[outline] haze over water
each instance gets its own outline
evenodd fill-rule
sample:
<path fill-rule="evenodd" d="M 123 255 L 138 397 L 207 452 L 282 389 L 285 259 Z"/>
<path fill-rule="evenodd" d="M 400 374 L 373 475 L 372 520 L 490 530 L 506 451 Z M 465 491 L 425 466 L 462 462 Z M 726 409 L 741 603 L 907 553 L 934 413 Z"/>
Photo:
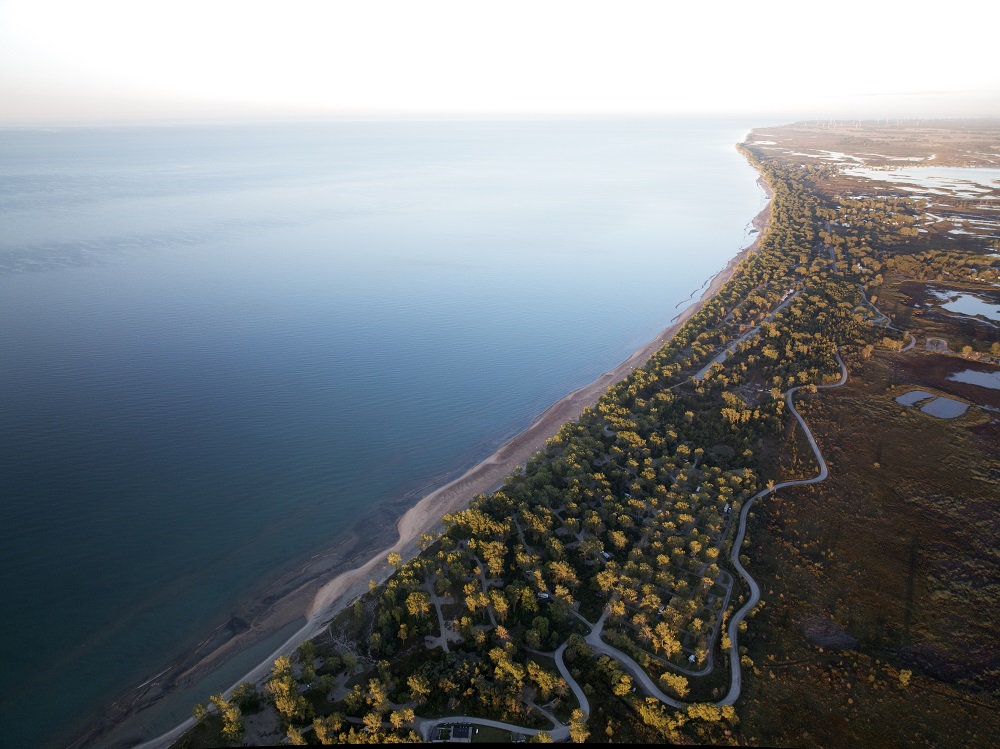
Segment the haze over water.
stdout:
<path fill-rule="evenodd" d="M 755 173 L 733 147 L 748 130 L 744 123 L 613 119 L 486 122 L 348 122 L 325 124 L 0 130 L 0 582 L 6 613 L 0 652 L 6 676 L 0 689 L 0 716 L 14 745 L 63 742 L 114 695 L 151 677 L 233 615 L 278 575 L 330 546 L 341 546 L 340 563 L 390 542 L 395 520 L 423 490 L 483 459 L 554 401 L 615 365 L 665 327 L 688 299 L 746 243 L 746 225 L 763 204 Z M 200 685 L 142 724 L 147 738 L 190 715 L 191 705 L 226 687 L 246 670 L 243 663 Z"/>

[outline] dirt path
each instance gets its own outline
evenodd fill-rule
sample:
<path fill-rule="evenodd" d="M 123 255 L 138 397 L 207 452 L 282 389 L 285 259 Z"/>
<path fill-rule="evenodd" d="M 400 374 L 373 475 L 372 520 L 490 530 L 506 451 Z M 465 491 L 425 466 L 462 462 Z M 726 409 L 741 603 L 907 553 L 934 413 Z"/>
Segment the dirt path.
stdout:
<path fill-rule="evenodd" d="M 704 380 L 712 366 L 717 363 L 721 363 L 731 356 L 738 346 L 751 337 L 757 334 L 764 323 L 771 322 L 776 315 L 783 310 L 796 298 L 802 293 L 801 289 L 793 293 L 790 288 L 782 302 L 757 325 L 753 327 L 725 348 L 694 376 L 696 383 Z"/>

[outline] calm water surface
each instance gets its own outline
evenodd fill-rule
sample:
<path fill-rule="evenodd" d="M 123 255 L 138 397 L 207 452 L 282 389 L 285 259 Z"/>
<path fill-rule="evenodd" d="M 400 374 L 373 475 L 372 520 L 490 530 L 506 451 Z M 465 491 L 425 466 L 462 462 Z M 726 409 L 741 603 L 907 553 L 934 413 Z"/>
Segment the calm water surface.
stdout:
<path fill-rule="evenodd" d="M 665 327 L 683 302 L 744 245 L 746 225 L 763 204 L 754 173 L 732 147 L 748 129 L 742 122 L 610 121 L 404 122 L 0 131 L 0 588 L 5 606 L 0 703 L 5 742 L 61 745 L 118 692 L 152 677 L 231 615 L 277 574 L 324 548 L 343 542 L 346 560 L 414 501 L 412 492 L 476 463 L 555 400 L 619 362 Z M 140 725 L 147 737 L 190 715 L 190 703 L 229 685 L 221 674 Z"/>

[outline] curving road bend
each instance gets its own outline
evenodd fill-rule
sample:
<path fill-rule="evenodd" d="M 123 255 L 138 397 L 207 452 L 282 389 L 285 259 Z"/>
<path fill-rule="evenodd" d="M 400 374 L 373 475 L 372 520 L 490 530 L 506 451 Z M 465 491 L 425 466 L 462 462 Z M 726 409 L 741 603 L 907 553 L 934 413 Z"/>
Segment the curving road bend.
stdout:
<path fill-rule="evenodd" d="M 688 705 L 664 694 L 645 670 L 633 659 L 625 653 L 603 641 L 600 636 L 608 613 L 606 609 L 595 625 L 591 624 L 576 612 L 574 612 L 579 619 L 592 628 L 590 633 L 584 638 L 594 651 L 608 656 L 618 661 L 636 680 L 647 694 L 673 707 L 683 709 Z"/>
<path fill-rule="evenodd" d="M 739 553 L 745 538 L 748 515 L 754 502 L 777 490 L 793 486 L 819 483 L 828 477 L 828 467 L 809 427 L 794 405 L 793 395 L 805 385 L 791 388 L 786 394 L 786 401 L 792 413 L 803 429 L 820 469 L 818 475 L 809 479 L 785 481 L 763 490 L 752 497 L 742 506 L 737 532 L 731 552 L 732 563 L 750 589 L 750 598 L 732 618 L 729 623 L 731 682 L 729 692 L 714 705 L 721 707 L 735 704 L 741 694 L 742 676 L 738 645 L 739 625 L 760 600 L 760 587 L 739 561 Z M 601 635 L 607 615 L 606 610 L 596 624 L 592 624 L 574 611 L 575 615 L 592 629 L 585 640 L 595 651 L 614 658 L 631 674 L 646 693 L 658 700 L 675 708 L 682 709 L 688 705 L 663 693 L 644 669 L 628 655 L 602 640 Z M 441 725 L 459 723 L 492 727 L 525 735 L 534 736 L 546 729 L 531 729 L 500 721 L 470 716 L 450 716 L 436 719 L 417 719 L 414 724 L 425 742 L 430 740 L 431 732 Z M 553 654 L 560 674 L 567 682 L 579 703 L 586 720 L 590 714 L 590 703 L 584 691 L 568 670 L 563 658 L 568 642 L 564 642 Z M 569 740 L 569 727 L 553 721 L 553 728 L 545 732 L 556 742 Z M 848 380 L 848 370 L 837 350 L 834 356 L 841 369 L 841 377 L 837 383 L 815 386 L 824 389 L 843 386 Z M 443 620 L 439 624 L 444 635 Z M 480 575 L 485 576 L 480 564 Z M 911 335 L 911 349 L 914 342 Z"/>
<path fill-rule="evenodd" d="M 746 533 L 747 520 L 751 507 L 757 500 L 783 488 L 822 482 L 828 475 L 828 466 L 806 422 L 794 405 L 793 395 L 804 386 L 792 387 L 786 394 L 786 401 L 792 413 L 802 428 L 813 451 L 820 470 L 814 478 L 781 482 L 756 494 L 743 505 L 731 553 L 732 563 L 750 589 L 750 598 L 729 621 L 731 683 L 728 693 L 714 705 L 719 707 L 734 705 L 741 695 L 742 675 L 738 646 L 739 625 L 762 598 L 759 586 L 740 561 L 739 555 Z M 646 693 L 665 704 L 682 710 L 688 704 L 670 697 L 662 692 L 644 669 L 628 655 L 602 640 L 601 635 L 607 615 L 606 610 L 594 625 L 574 611 L 575 615 L 592 629 L 585 640 L 595 651 L 614 658 L 631 674 Z M 523 728 L 512 724 L 468 716 L 456 716 L 419 722 L 419 729 L 426 742 L 432 730 L 440 725 L 458 722 L 489 726 L 529 735 L 537 734 L 540 730 Z M 563 643 L 554 653 L 558 670 L 570 687 L 579 702 L 585 717 L 589 717 L 590 705 L 586 695 L 566 667 L 563 656 L 568 643 Z M 835 358 L 841 369 L 841 376 L 837 383 L 815 386 L 824 389 L 840 387 L 848 382 L 848 370 L 839 353 L 835 350 Z M 569 728 L 563 725 L 557 725 L 549 732 L 555 742 L 569 738 Z"/>
<path fill-rule="evenodd" d="M 564 661 L 563 656 L 569 642 L 565 642 L 555 652 L 555 659 L 557 667 L 562 677 L 566 680 L 578 701 L 581 709 L 585 716 L 589 716 L 590 712 L 590 705 L 587 697 L 583 690 L 569 672 Z"/>
<path fill-rule="evenodd" d="M 718 706 L 733 705 L 741 694 L 742 677 L 738 647 L 738 626 L 760 600 L 760 588 L 743 566 L 739 559 L 739 555 L 745 535 L 747 518 L 750 510 L 755 501 L 777 490 L 793 486 L 819 483 L 828 477 L 828 468 L 814 437 L 803 417 L 794 407 L 793 396 L 802 386 L 797 386 L 786 392 L 786 401 L 792 413 L 802 427 L 817 460 L 820 470 L 818 475 L 809 479 L 785 481 L 761 491 L 745 503 L 741 511 L 740 523 L 731 553 L 731 560 L 734 566 L 747 583 L 751 592 L 750 598 L 738 612 L 730 620 L 728 633 L 731 643 L 730 653 L 731 685 L 728 694 L 718 702 Z M 843 386 L 848 381 L 848 370 L 837 350 L 835 357 L 841 369 L 841 378 L 837 383 L 817 386 L 817 388 L 833 388 Z"/>
<path fill-rule="evenodd" d="M 741 695 L 742 675 L 738 646 L 739 625 L 761 599 L 760 587 L 740 561 L 739 554 L 746 535 L 746 528 L 749 511 L 757 500 L 783 488 L 824 482 L 829 473 L 827 464 L 806 421 L 794 406 L 794 394 L 804 386 L 791 387 L 785 394 L 788 407 L 804 431 L 819 466 L 819 472 L 814 478 L 785 481 L 763 490 L 752 497 L 741 508 L 739 524 L 731 552 L 731 562 L 750 588 L 750 598 L 729 621 L 731 683 L 728 693 L 714 705 L 719 707 L 734 705 Z M 585 640 L 595 651 L 614 658 L 632 675 L 647 694 L 670 706 L 681 709 L 688 705 L 664 694 L 644 669 L 629 656 L 600 639 L 607 616 L 606 610 L 594 625 L 574 611 L 575 615 L 592 629 Z M 496 721 L 462 716 L 420 722 L 420 729 L 425 741 L 434 727 L 449 722 L 461 722 L 498 727 L 507 730 L 533 735 L 539 732 Z M 557 667 L 577 698 L 586 717 L 590 715 L 590 705 L 584 692 L 565 666 L 563 655 L 568 643 L 563 643 L 555 653 Z M 838 350 L 833 353 L 841 371 L 841 377 L 835 384 L 817 385 L 817 389 L 828 389 L 844 386 L 848 380 L 848 370 Z M 557 725 L 550 733 L 555 741 L 565 740 L 569 735 L 568 727 Z M 867 299 L 862 288 L 863 299 L 883 318 L 875 323 L 890 327 L 888 318 Z M 914 347 L 915 338 L 907 332 L 911 341 L 904 351 Z"/>
<path fill-rule="evenodd" d="M 464 716 L 458 716 L 427 720 L 417 720 L 418 729 L 424 741 L 428 741 L 432 731 L 442 725 L 453 723 L 466 723 L 474 725 L 487 726 L 522 734 L 533 736 L 545 729 L 529 729 L 512 724 L 483 718 Z M 563 658 L 568 642 L 564 642 L 554 653 L 539 653 L 553 656 L 560 674 L 567 682 L 578 701 L 585 718 L 590 716 L 590 703 L 584 691 L 570 673 Z M 553 729 L 546 731 L 554 741 L 566 741 L 569 737 L 569 727 L 556 722 L 550 714 L 545 714 L 553 724 Z"/>
<path fill-rule="evenodd" d="M 863 301 L 875 312 L 878 317 L 873 322 L 876 324 L 901 333 L 905 333 L 910 341 L 899 351 L 904 352 L 911 350 L 916 345 L 916 339 L 909 331 L 905 331 L 890 324 L 892 319 L 880 310 L 875 304 L 868 299 L 863 286 L 859 284 L 859 288 Z"/>

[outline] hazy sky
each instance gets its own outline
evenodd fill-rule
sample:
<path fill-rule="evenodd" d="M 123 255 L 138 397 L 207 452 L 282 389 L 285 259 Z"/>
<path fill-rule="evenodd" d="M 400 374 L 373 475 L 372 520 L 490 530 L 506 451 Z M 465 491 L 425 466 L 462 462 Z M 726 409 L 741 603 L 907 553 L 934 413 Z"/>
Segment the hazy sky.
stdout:
<path fill-rule="evenodd" d="M 291 0 L 0 0 L 0 123 L 70 121 L 394 114 L 576 113 L 767 114 L 790 117 L 835 116 L 1000 116 L 1000 66 L 996 59 L 996 34 L 1000 24 L 1000 3 L 945 1 L 924 12 L 925 3 L 872 0 L 699 2 L 567 1 Z"/>

